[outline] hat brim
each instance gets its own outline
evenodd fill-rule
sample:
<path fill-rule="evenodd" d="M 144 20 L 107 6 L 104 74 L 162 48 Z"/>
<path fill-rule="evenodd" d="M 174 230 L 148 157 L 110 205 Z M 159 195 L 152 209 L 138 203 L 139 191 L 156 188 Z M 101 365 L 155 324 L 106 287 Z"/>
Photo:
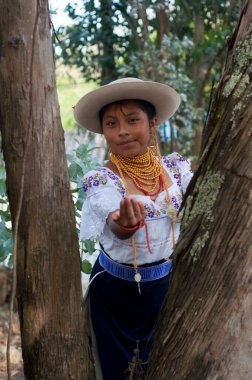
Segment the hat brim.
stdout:
<path fill-rule="evenodd" d="M 109 84 L 92 91 L 81 98 L 76 105 L 74 109 L 74 117 L 79 125 L 93 132 L 102 134 L 102 130 L 99 117 L 99 111 L 105 106 L 116 101 L 123 100 L 138 99 L 147 101 L 154 105 L 156 110 L 157 124 L 160 124 L 171 117 L 176 111 L 180 104 L 180 96 L 174 89 L 167 85 L 156 82 L 148 81 L 137 81 L 135 82 L 125 82 Z"/>

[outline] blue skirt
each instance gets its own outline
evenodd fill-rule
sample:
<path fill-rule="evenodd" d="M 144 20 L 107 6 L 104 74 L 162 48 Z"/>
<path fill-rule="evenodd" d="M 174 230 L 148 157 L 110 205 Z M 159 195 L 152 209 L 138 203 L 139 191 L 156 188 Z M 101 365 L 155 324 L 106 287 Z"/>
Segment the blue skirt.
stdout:
<path fill-rule="evenodd" d="M 139 293 L 137 283 L 118 278 L 104 271 L 96 277 L 90 285 L 90 308 L 92 325 L 95 335 L 101 368 L 104 380 L 119 380 L 134 379 L 133 373 L 141 375 L 146 368 L 148 357 L 153 341 L 156 320 L 169 286 L 170 274 L 160 279 L 141 283 L 141 296 Z M 92 271 L 90 279 L 100 272 L 104 270 L 97 259 Z"/>

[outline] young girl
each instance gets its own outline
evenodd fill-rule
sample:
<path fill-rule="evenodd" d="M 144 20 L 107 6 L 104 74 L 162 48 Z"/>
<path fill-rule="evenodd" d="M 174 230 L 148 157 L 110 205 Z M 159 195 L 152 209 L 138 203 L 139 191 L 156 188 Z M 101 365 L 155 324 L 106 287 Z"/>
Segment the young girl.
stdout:
<path fill-rule="evenodd" d="M 153 340 L 155 322 L 168 289 L 172 265 L 171 256 L 178 238 L 180 226 L 178 212 L 184 192 L 192 176 L 188 162 L 176 152 L 162 158 L 155 140 L 155 128 L 175 112 L 180 102 L 180 96 L 170 87 L 163 84 L 131 78 L 125 78 L 113 82 L 89 93 L 80 99 L 74 110 L 75 118 L 80 125 L 96 133 L 103 133 L 110 149 L 109 161 L 105 165 L 87 173 L 83 180 L 83 188 L 87 196 L 83 206 L 81 226 L 81 239 L 99 239 L 101 251 L 92 271 L 89 289 L 91 321 L 95 339 L 93 343 L 97 349 L 99 361 L 96 365 L 97 379 L 110 380 L 134 379 L 142 375 L 145 369 Z"/>

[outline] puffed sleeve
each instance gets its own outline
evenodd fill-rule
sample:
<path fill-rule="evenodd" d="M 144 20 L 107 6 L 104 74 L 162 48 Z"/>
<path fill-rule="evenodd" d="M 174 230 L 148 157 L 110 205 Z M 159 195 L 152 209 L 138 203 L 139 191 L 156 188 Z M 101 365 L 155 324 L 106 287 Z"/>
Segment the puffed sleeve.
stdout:
<path fill-rule="evenodd" d="M 181 177 L 181 185 L 182 193 L 185 194 L 187 188 L 190 182 L 193 175 L 192 171 L 191 170 L 191 166 L 187 159 L 176 152 L 175 152 L 168 156 L 176 163 L 176 164 L 179 170 Z"/>
<path fill-rule="evenodd" d="M 83 204 L 82 210 L 80 232 L 80 240 L 84 240 L 91 239 L 91 240 L 98 239 L 103 232 L 107 217 L 109 213 L 119 208 L 122 197 L 122 192 L 120 187 L 118 187 L 118 181 L 111 180 L 106 173 L 104 173 L 94 170 L 92 170 L 85 175 L 83 179 L 83 189 L 86 194 L 86 198 Z"/>

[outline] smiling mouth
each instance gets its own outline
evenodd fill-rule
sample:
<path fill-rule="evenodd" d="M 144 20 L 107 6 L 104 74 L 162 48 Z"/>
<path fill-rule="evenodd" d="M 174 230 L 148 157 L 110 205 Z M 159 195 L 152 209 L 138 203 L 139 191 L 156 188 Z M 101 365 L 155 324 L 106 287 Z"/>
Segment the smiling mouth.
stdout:
<path fill-rule="evenodd" d="M 118 144 L 119 146 L 123 146 L 128 145 L 135 142 L 135 140 L 127 140 L 129 141 L 125 141 Z"/>

